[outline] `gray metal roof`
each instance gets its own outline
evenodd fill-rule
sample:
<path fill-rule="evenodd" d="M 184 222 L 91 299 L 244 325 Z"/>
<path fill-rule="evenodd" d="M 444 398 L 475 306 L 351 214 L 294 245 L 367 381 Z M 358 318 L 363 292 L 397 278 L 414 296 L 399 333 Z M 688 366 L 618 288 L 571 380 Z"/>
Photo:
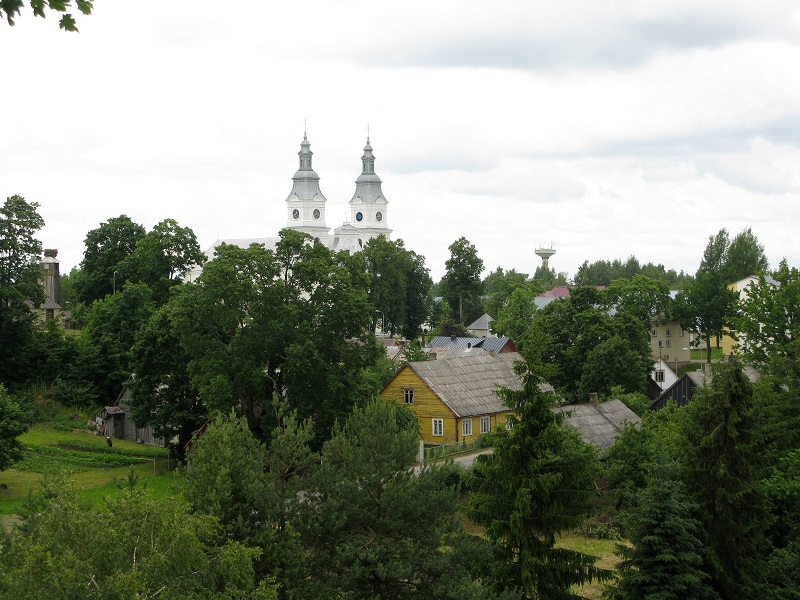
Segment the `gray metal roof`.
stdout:
<path fill-rule="evenodd" d="M 408 363 L 408 365 L 453 412 L 459 418 L 503 412 L 510 410 L 495 393 L 500 386 L 513 390 L 521 390 L 522 382 L 514 370 L 514 362 L 522 359 L 518 353 L 492 354 L 484 352 L 475 353 L 451 359 Z M 542 384 L 541 389 L 545 391 L 554 391 L 550 384 Z"/>
<path fill-rule="evenodd" d="M 565 413 L 564 422 L 578 430 L 583 440 L 596 446 L 604 451 L 613 444 L 616 438 L 624 428 L 625 421 L 636 424 L 640 423 L 640 418 L 620 400 L 614 399 L 594 405 L 590 404 L 568 405 L 557 407 L 552 410 L 557 413 Z"/>
<path fill-rule="evenodd" d="M 438 348 L 469 348 L 467 347 L 481 348 L 488 351 L 493 351 L 500 352 L 508 343 L 512 343 L 509 337 L 486 338 L 480 338 L 448 336 L 436 336 L 429 342 L 428 347 L 433 349 Z"/>

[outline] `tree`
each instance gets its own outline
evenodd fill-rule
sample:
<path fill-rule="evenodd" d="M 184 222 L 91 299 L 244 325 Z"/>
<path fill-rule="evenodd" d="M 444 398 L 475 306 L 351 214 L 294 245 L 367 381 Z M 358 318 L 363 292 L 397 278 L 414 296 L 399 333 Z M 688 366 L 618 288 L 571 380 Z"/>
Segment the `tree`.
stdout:
<path fill-rule="evenodd" d="M 555 414 L 550 410 L 556 396 L 540 391 L 539 378 L 528 369 L 524 374 L 524 387 L 518 391 L 503 389 L 498 391 L 506 405 L 513 409 L 510 430 L 500 429 L 492 434 L 494 453 L 478 456 L 470 481 L 472 492 L 469 512 L 472 519 L 486 528 L 486 535 L 496 545 L 495 558 L 490 576 L 494 591 L 517 590 L 526 598 L 571 598 L 570 586 L 597 579 L 608 579 L 611 573 L 594 566 L 595 559 L 576 551 L 555 548 L 556 534 L 580 524 L 594 490 L 594 478 L 599 472 L 596 450 L 580 440 L 577 431 L 563 425 L 563 414 Z"/>
<path fill-rule="evenodd" d="M 728 247 L 726 261 L 727 276 L 730 282 L 740 280 L 748 276 L 765 274 L 769 268 L 769 264 L 764 252 L 764 247 L 748 227 L 735 236 Z"/>
<path fill-rule="evenodd" d="M 198 417 L 214 410 L 227 412 L 235 406 L 259 439 L 266 440 L 276 421 L 272 406 L 274 397 L 297 412 L 299 419 L 313 419 L 318 445 L 328 436 L 336 419 L 345 416 L 353 405 L 377 392 L 382 382 L 377 381 L 371 369 L 378 364 L 383 352 L 368 329 L 374 314 L 366 295 L 367 276 L 359 259 L 346 253 L 334 254 L 301 232 L 284 230 L 274 253 L 257 244 L 246 249 L 222 244 L 195 284 L 178 287 L 166 306 L 168 312 L 148 335 L 159 335 L 157 329 L 169 329 L 172 343 L 177 343 L 176 356 L 185 355 L 185 364 L 166 363 L 186 371 L 179 380 L 182 397 L 189 401 L 189 389 L 193 390 L 203 411 Z M 157 360 L 147 359 L 147 349 L 141 346 L 137 369 L 145 368 L 150 390 L 168 375 Z M 169 408 L 163 401 L 145 412 L 149 419 Z M 134 402 L 150 403 L 135 393 Z"/>
<path fill-rule="evenodd" d="M 383 236 L 379 236 L 368 241 L 360 255 L 364 258 L 369 279 L 368 298 L 376 310 L 373 320 L 373 331 L 380 318 L 382 325 L 394 335 L 397 330 L 402 331 L 407 338 L 414 338 L 420 334 L 422 325 L 427 319 L 429 313 L 426 297 L 431 281 L 424 257 L 406 249 L 402 240 L 390 241 Z"/>
<path fill-rule="evenodd" d="M 617 311 L 626 311 L 644 324 L 668 318 L 671 306 L 669 287 L 666 281 L 637 274 L 631 279 L 618 279 L 612 282 L 604 291 L 607 303 Z"/>
<path fill-rule="evenodd" d="M 499 267 L 484 279 L 483 285 L 485 297 L 483 303 L 484 311 L 496 319 L 499 315 L 500 310 L 507 305 L 513 292 L 522 287 L 529 287 L 534 296 L 544 290 L 541 286 L 532 282 L 527 274 L 519 273 L 513 269 L 506 271 Z"/>
<path fill-rule="evenodd" d="M 695 279 L 687 285 L 686 289 L 677 295 L 674 304 L 675 313 L 682 328 L 691 331 L 697 331 L 706 344 L 707 356 L 707 362 L 711 363 L 712 347 L 712 339 L 722 336 L 731 319 L 737 297 L 736 293 L 726 287 L 724 276 L 720 271 L 714 270 L 699 271 Z"/>
<path fill-rule="evenodd" d="M 193 384 L 189 372 L 191 357 L 181 343 L 182 331 L 174 313 L 174 306 L 170 304 L 159 309 L 137 332 L 135 342 L 131 350 L 131 367 L 135 376 L 131 381 L 131 398 L 130 405 L 134 422 L 141 426 L 148 425 L 152 426 L 156 435 L 167 440 L 177 439 L 172 446 L 172 453 L 180 460 L 184 460 L 184 450 L 193 434 L 205 421 L 209 411 L 198 390 Z"/>
<path fill-rule="evenodd" d="M 267 498 L 264 470 L 266 457 L 263 445 L 253 437 L 245 421 L 238 418 L 232 410 L 226 417 L 219 412 L 195 442 L 195 449 L 186 478 L 186 496 L 196 510 L 212 515 L 217 518 L 226 535 L 237 541 L 252 541 L 271 531 L 265 509 Z"/>
<path fill-rule="evenodd" d="M 37 259 L 42 252 L 41 243 L 34 236 L 44 225 L 44 221 L 37 211 L 39 205 L 16 195 L 8 198 L 0 209 L 0 380 L 13 388 L 26 380 L 32 367 L 31 354 L 34 350 L 35 315 L 30 309 L 28 303 L 39 306 L 44 299 L 44 292 L 38 282 L 39 274 Z"/>
<path fill-rule="evenodd" d="M 276 599 L 275 589 L 267 583 L 257 581 L 253 564 L 260 551 L 221 537 L 215 519 L 208 515 L 190 512 L 186 502 L 175 496 L 157 499 L 137 488 L 124 490 L 114 497 L 89 507 L 82 503 L 69 485 L 61 479 L 46 480 L 44 493 L 29 500 L 23 523 L 5 540 L 0 559 L 0 596 L 7 598 L 45 599 L 55 598 L 177 598 L 198 599 L 210 597 Z"/>
<path fill-rule="evenodd" d="M 582 287 L 572 290 L 570 298 L 555 301 L 535 313 L 531 334 L 547 380 L 571 398 L 586 399 L 591 391 L 607 396 L 613 387 L 619 385 L 627 392 L 642 392 L 651 369 L 648 323 L 642 321 L 623 308 L 614 313 L 606 302 L 606 297 L 594 287 Z"/>
<path fill-rule="evenodd" d="M 480 276 L 484 266 L 483 262 L 478 256 L 476 248 L 466 238 L 462 237 L 449 246 L 450 258 L 445 262 L 446 272 L 441 282 L 442 295 L 452 310 L 451 317 L 463 326 L 481 315 L 482 310 L 480 299 L 483 289 L 482 282 Z"/>
<path fill-rule="evenodd" d="M 80 271 L 74 283 L 78 297 L 87 306 L 122 287 L 129 277 L 122 268 L 123 261 L 133 253 L 138 243 L 146 234 L 145 227 L 135 223 L 125 214 L 102 223 L 98 228 L 88 232 L 85 241 L 85 249 Z"/>
<path fill-rule="evenodd" d="M 773 275 L 774 281 L 768 281 L 763 277 L 749 285 L 747 289 L 747 297 L 740 301 L 737 317 L 734 319 L 735 329 L 739 335 L 739 351 L 748 361 L 763 367 L 774 357 L 777 362 L 794 362 L 798 357 L 800 338 L 800 271 L 796 268 L 790 268 L 784 258 Z"/>
<path fill-rule="evenodd" d="M 716 367 L 711 385 L 703 389 L 688 407 L 685 454 L 682 462 L 686 471 L 689 495 L 700 506 L 700 518 L 705 536 L 704 542 L 710 549 L 707 568 L 715 588 L 723 598 L 754 597 L 753 580 L 759 569 L 759 558 L 766 555 L 768 545 L 765 534 L 770 523 L 765 499 L 757 484 L 753 466 L 759 461 L 753 452 L 756 432 L 751 415 L 753 400 L 752 388 L 739 363 L 735 361 Z"/>
<path fill-rule="evenodd" d="M 18 404 L 9 396 L 4 386 L 0 382 L 0 471 L 5 470 L 15 462 L 22 458 L 22 446 L 17 437 L 26 432 L 28 428 Z"/>
<path fill-rule="evenodd" d="M 132 253 L 120 262 L 120 271 L 130 280 L 146 284 L 153 290 L 154 297 L 159 304 L 166 302 L 170 287 L 180 283 L 184 275 L 195 265 L 202 265 L 205 261 L 205 255 L 200 249 L 193 231 L 186 227 L 182 227 L 173 219 L 166 219 L 157 224 L 154 228 L 138 241 Z"/>
<path fill-rule="evenodd" d="M 63 13 L 59 20 L 59 27 L 67 31 L 78 32 L 77 24 L 71 13 L 67 13 L 71 5 L 71 0 L 30 0 L 30 5 L 35 16 L 45 18 L 45 7 L 58 13 Z M 0 0 L 0 18 L 5 18 L 10 26 L 15 24 L 15 15 L 19 15 L 25 3 L 24 0 Z M 75 6 L 83 15 L 89 15 L 93 8 L 93 4 L 94 0 L 75 0 Z"/>
<path fill-rule="evenodd" d="M 768 268 L 768 262 L 764 253 L 764 247 L 760 244 L 750 228 L 744 229 L 731 240 L 728 232 L 724 227 L 714 236 L 710 236 L 702 258 L 698 272 L 721 272 L 724 283 L 730 283 L 751 275 L 757 275 L 765 273 Z"/>
<path fill-rule="evenodd" d="M 607 286 L 618 279 L 631 279 L 637 275 L 643 275 L 653 279 L 663 280 L 673 289 L 682 287 L 689 276 L 682 271 L 678 273 L 674 270 L 667 271 L 663 265 L 650 263 L 641 265 L 635 257 L 631 256 L 625 261 L 616 258 L 612 261 L 600 260 L 590 264 L 587 260 L 580 266 L 575 276 L 575 283 L 579 285 Z"/>
<path fill-rule="evenodd" d="M 455 517 L 459 488 L 447 482 L 453 467 L 429 467 L 416 474 L 411 469 L 418 447 L 418 425 L 415 416 L 402 405 L 376 398 L 362 408 L 357 407 L 345 423 L 337 426 L 330 441 L 325 444 L 313 491 L 307 498 L 313 504 L 312 521 L 306 525 L 306 539 L 316 574 L 316 597 L 393 598 L 452 598 L 475 597 L 468 591 L 474 587 L 459 550 L 464 540 Z"/>
<path fill-rule="evenodd" d="M 703 544 L 700 539 L 700 524 L 694 515 L 696 508 L 687 498 L 683 484 L 679 479 L 679 464 L 669 459 L 664 448 L 660 447 L 655 456 L 655 461 L 650 464 L 647 487 L 640 493 L 637 504 L 626 514 L 626 531 L 632 547 L 618 545 L 623 560 L 618 567 L 621 577 L 611 597 L 620 600 L 638 600 L 644 598 L 656 598 L 664 600 L 719 598 L 710 585 L 710 577 L 703 570 Z"/>

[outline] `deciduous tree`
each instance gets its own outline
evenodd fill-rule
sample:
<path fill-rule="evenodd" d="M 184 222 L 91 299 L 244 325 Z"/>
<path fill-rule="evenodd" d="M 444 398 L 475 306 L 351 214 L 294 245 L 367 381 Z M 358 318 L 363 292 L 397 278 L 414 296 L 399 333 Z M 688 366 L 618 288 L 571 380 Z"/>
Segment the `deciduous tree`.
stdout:
<path fill-rule="evenodd" d="M 476 248 L 466 238 L 462 237 L 449 246 L 450 258 L 445 262 L 446 272 L 441 282 L 441 289 L 444 299 L 451 308 L 451 317 L 463 326 L 480 316 L 482 309 L 480 298 L 483 291 L 481 275 L 484 266 L 483 262 L 478 256 Z"/>
<path fill-rule="evenodd" d="M 71 0 L 30 0 L 29 3 L 35 16 L 46 17 L 45 9 L 49 9 L 57 14 L 62 13 L 59 19 L 59 27 L 64 30 L 78 32 L 77 23 L 71 13 L 65 12 L 71 9 L 72 4 Z M 25 0 L 0 0 L 0 18 L 5 18 L 9 25 L 13 26 L 17 17 L 25 4 Z M 89 15 L 93 8 L 93 4 L 94 0 L 75 0 L 75 8 L 84 15 Z"/>

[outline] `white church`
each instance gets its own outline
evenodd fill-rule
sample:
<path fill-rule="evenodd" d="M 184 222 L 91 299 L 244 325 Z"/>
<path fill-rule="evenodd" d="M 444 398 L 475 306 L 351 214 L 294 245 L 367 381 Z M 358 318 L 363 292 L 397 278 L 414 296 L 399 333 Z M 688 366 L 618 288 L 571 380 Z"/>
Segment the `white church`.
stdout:
<path fill-rule="evenodd" d="M 375 160 L 368 136 L 362 159 L 362 171 L 356 180 L 355 192 L 349 202 L 351 219 L 332 231 L 326 223 L 326 198 L 320 189 L 319 176 L 313 169 L 310 144 L 305 133 L 299 154 L 299 168 L 293 176 L 292 190 L 286 199 L 287 217 L 286 227 L 309 234 L 317 241 L 336 251 L 345 250 L 352 253 L 359 251 L 372 237 L 383 236 L 390 240 L 391 231 L 388 227 L 387 201 L 382 192 L 382 182 L 374 167 Z M 279 237 L 256 238 L 219 239 L 206 252 L 207 260 L 213 259 L 216 247 L 224 243 L 247 248 L 252 244 L 261 244 L 270 249 L 274 249 Z M 186 280 L 193 281 L 202 271 L 202 267 L 196 267 L 186 275 Z"/>

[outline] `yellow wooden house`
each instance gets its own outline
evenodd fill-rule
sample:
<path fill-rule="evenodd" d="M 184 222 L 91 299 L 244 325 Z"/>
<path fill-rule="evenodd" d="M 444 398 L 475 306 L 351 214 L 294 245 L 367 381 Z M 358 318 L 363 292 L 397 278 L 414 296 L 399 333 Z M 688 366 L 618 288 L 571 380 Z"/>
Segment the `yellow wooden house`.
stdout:
<path fill-rule="evenodd" d="M 514 370 L 514 362 L 522 359 L 518 353 L 491 353 L 476 348 L 457 357 L 408 363 L 400 369 L 381 391 L 381 397 L 392 399 L 409 407 L 419 418 L 423 442 L 427 444 L 448 444 L 472 439 L 495 428 L 499 424 L 505 424 L 507 415 L 512 412 L 495 392 L 500 387 L 516 390 L 522 389 L 522 382 Z"/>

